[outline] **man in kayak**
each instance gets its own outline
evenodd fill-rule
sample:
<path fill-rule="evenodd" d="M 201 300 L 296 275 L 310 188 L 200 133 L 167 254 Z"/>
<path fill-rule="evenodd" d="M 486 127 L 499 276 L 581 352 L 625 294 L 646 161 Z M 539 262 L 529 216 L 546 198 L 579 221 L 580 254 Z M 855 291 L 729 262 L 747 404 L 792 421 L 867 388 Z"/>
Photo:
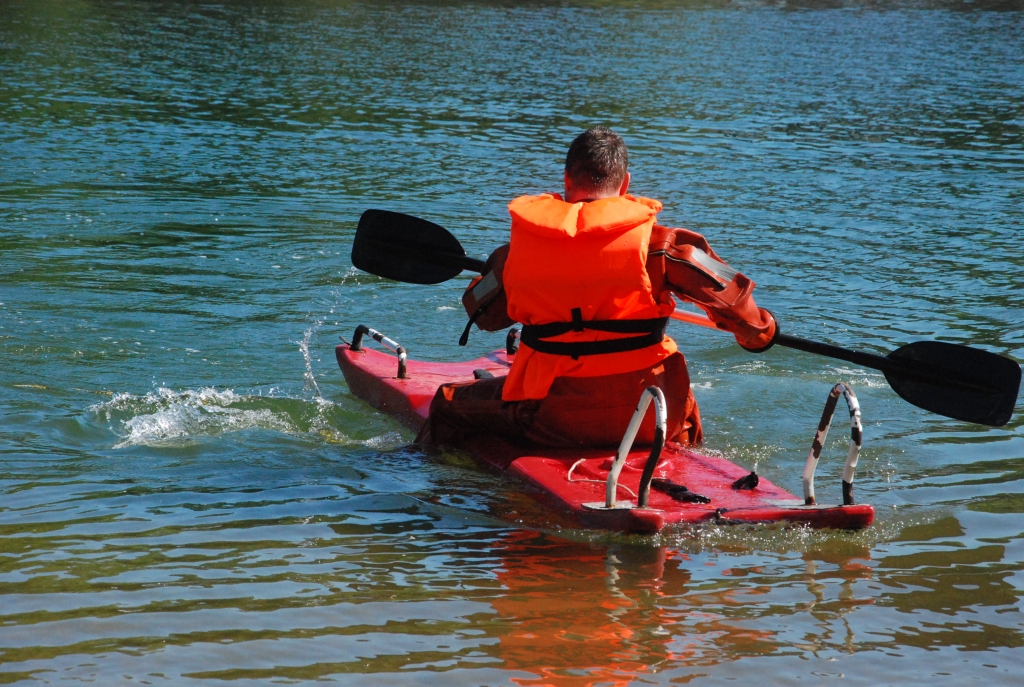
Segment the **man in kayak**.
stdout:
<path fill-rule="evenodd" d="M 440 386 L 431 404 L 429 417 L 417 440 L 428 443 L 456 443 L 475 432 L 555 447 L 601 447 L 618 445 L 645 387 L 657 384 L 667 397 L 667 439 L 690 445 L 702 443 L 699 411 L 691 390 L 685 359 L 664 329 L 675 306 L 673 294 L 702 308 L 718 327 L 734 334 L 740 346 L 757 353 L 770 347 L 778 330 L 774 318 L 752 300 L 753 282 L 721 261 L 699 233 L 657 225 L 658 201 L 629 194 L 628 150 L 619 134 L 599 126 L 576 137 L 567 153 L 564 175 L 565 193 L 521 197 L 510 202 L 511 241 L 490 255 L 483 275 L 473 280 L 462 298 L 473 323 L 490 332 L 522 322 L 521 345 L 507 376 Z M 651 443 L 655 431 L 650 412 L 636 440 Z"/>

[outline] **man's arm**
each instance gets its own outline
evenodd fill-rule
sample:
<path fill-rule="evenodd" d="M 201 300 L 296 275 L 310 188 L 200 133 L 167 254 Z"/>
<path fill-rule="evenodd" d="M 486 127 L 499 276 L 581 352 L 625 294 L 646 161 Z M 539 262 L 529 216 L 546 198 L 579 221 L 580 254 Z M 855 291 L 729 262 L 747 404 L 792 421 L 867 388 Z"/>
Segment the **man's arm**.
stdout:
<path fill-rule="evenodd" d="M 463 294 L 462 301 L 468 315 L 476 326 L 485 331 L 496 331 L 510 327 L 515 323 L 507 314 L 507 300 L 502 281 L 504 268 L 509 252 L 510 244 L 505 244 L 493 251 L 486 261 L 482 275 L 474 278 Z"/>
<path fill-rule="evenodd" d="M 778 329 L 774 317 L 767 310 L 757 307 L 752 294 L 755 283 L 720 259 L 701 235 L 691 231 L 654 225 L 649 246 L 647 267 L 655 297 L 661 302 L 671 293 L 700 307 L 719 328 L 734 334 L 739 345 L 754 352 L 766 350 L 771 346 Z"/>

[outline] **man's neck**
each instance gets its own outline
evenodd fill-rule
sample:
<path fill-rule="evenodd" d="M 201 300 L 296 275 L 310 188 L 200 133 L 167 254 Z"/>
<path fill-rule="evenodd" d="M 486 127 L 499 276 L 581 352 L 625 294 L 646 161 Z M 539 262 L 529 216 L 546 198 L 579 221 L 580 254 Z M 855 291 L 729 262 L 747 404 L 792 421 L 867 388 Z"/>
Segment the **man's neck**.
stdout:
<path fill-rule="evenodd" d="M 602 199 L 625 195 L 628 191 L 631 178 L 629 173 L 627 172 L 618 187 L 613 189 L 611 188 L 600 190 L 578 186 L 572 182 L 568 172 L 564 172 L 565 191 L 564 198 L 566 202 L 570 203 L 589 202 Z"/>
<path fill-rule="evenodd" d="M 572 193 L 567 189 L 563 197 L 567 203 L 571 203 L 590 202 L 616 196 L 619 194 L 613 193 L 595 193 L 591 192 L 585 193 Z"/>

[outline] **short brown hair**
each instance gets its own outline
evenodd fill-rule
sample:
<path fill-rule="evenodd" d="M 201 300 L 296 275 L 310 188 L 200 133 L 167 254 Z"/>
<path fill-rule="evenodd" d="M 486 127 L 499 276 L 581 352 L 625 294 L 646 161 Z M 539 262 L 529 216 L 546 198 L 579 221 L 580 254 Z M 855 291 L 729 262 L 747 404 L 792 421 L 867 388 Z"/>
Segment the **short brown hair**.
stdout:
<path fill-rule="evenodd" d="M 566 155 L 565 170 L 573 183 L 588 191 L 601 191 L 617 189 L 624 179 L 628 170 L 628 153 L 622 137 L 607 127 L 599 126 L 585 131 L 574 139 Z"/>

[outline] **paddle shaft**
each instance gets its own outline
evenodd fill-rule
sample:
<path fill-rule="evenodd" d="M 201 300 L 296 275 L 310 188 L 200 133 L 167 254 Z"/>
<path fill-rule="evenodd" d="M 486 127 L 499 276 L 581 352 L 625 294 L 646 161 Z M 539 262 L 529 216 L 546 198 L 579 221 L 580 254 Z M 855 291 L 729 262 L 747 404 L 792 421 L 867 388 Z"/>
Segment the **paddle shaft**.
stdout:
<path fill-rule="evenodd" d="M 775 343 L 782 346 L 842 360 L 873 369 L 911 375 L 929 380 L 943 378 L 890 360 L 883 356 L 853 351 L 832 345 L 782 334 L 776 337 Z M 437 263 L 461 267 L 465 270 L 480 273 L 484 271 L 486 261 L 466 256 L 436 251 L 424 246 L 381 244 L 381 248 L 386 248 L 394 253 Z M 676 311 L 670 316 L 674 319 L 713 329 L 719 328 L 706 316 L 684 311 Z"/>
<path fill-rule="evenodd" d="M 984 387 L 966 380 L 951 379 L 948 372 L 930 365 L 914 365 L 899 361 L 895 361 L 881 355 L 850 350 L 834 345 L 793 336 L 780 333 L 773 342 L 777 345 L 852 363 L 859 366 L 899 375 L 924 382 L 937 383 L 966 390 L 985 391 Z M 671 318 L 691 324 L 713 329 L 719 329 L 711 320 L 704 316 L 686 311 L 676 311 L 671 314 Z M 468 271 L 483 272 L 485 261 L 468 257 L 447 256 L 449 260 L 457 260 Z"/>
<path fill-rule="evenodd" d="M 861 366 L 884 371 L 893 369 L 898 366 L 885 357 L 875 354 L 863 353 L 824 343 L 787 335 L 781 333 L 776 336 L 774 344 L 828 357 L 835 358 L 856 364 Z M 684 311 L 678 311 L 671 313 L 670 318 L 712 329 L 719 329 L 709 318 L 698 314 Z"/>
<path fill-rule="evenodd" d="M 1021 366 L 1011 359 L 967 346 L 943 342 L 914 342 L 901 347 L 885 356 L 848 350 L 834 345 L 778 334 L 775 344 L 844 361 L 863 367 L 880 370 L 897 395 L 918 407 L 959 420 L 1002 427 L 1012 417 L 1021 381 Z M 357 228 L 352 254 L 353 265 L 378 276 L 404 282 L 429 285 L 447 281 L 464 270 L 483 273 L 485 261 L 468 257 L 459 241 L 441 226 L 401 213 L 372 209 L 364 212 Z M 707 317 L 691 312 L 678 312 L 672 318 L 701 326 L 718 329 Z"/>
<path fill-rule="evenodd" d="M 946 372 L 932 366 L 924 367 L 895 361 L 880 355 L 855 351 L 829 344 L 780 333 L 775 340 L 775 344 L 789 348 L 841 360 L 872 369 L 898 374 L 928 382 L 935 382 L 970 390 L 980 390 L 985 388 L 966 381 L 951 380 Z M 673 319 L 712 329 L 719 329 L 709 318 L 698 314 L 684 311 L 676 311 L 671 314 Z M 481 273 L 484 269 L 485 261 L 465 256 L 443 255 L 447 263 L 461 265 L 466 270 Z M 435 258 L 434 252 L 416 248 L 400 249 L 424 258 L 424 253 L 431 253 L 426 259 Z"/>
<path fill-rule="evenodd" d="M 899 375 L 909 379 L 927 383 L 936 383 L 966 391 L 987 392 L 988 388 L 968 380 L 952 378 L 949 371 L 931 365 L 915 364 L 894 360 L 880 355 L 855 351 L 829 344 L 779 333 L 775 340 L 776 345 L 849 362 L 859 366 Z M 719 329 L 711 320 L 698 314 L 684 311 L 675 311 L 669 317 L 687 323 L 714 329 Z"/>
<path fill-rule="evenodd" d="M 905 373 L 904 366 L 895 364 L 887 358 L 880 355 L 855 351 L 829 344 L 792 336 L 780 333 L 775 340 L 775 344 L 803 351 L 846 361 L 861 366 L 883 371 L 891 370 L 901 373 Z"/>

